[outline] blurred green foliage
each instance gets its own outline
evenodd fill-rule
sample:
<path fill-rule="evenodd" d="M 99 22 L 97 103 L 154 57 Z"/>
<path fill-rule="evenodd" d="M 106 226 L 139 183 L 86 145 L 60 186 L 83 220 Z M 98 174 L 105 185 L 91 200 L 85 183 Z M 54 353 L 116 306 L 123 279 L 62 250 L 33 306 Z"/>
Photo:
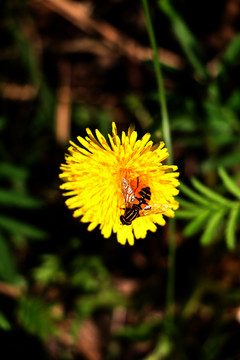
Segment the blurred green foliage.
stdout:
<path fill-rule="evenodd" d="M 109 132 L 112 120 L 116 121 L 120 129 L 126 129 L 130 122 L 134 122 L 139 133 L 151 132 L 154 141 L 162 140 L 162 130 L 152 62 L 130 58 L 100 36 L 78 28 L 66 17 L 37 4 L 18 1 L 3 2 L 1 14 L 0 69 L 0 325 L 3 347 L 1 352 L 7 351 L 9 358 L 43 359 L 41 350 L 46 349 L 46 359 L 126 360 L 131 359 L 176 359 L 217 360 L 236 359 L 239 355 L 239 279 L 240 151 L 240 101 L 239 68 L 240 36 L 234 21 L 229 24 L 232 36 L 217 46 L 209 45 L 213 35 L 220 40 L 224 26 L 223 13 L 228 1 L 210 3 L 197 1 L 195 6 L 202 9 L 201 26 L 193 26 L 198 17 L 190 2 L 162 0 L 150 2 L 158 44 L 162 48 L 167 48 L 171 57 L 180 59 L 179 65 L 171 61 L 162 63 L 173 142 L 175 162 L 179 167 L 181 184 L 179 198 L 180 208 L 176 215 L 177 230 L 176 285 L 173 326 L 169 324 L 165 312 L 167 264 L 167 232 L 159 231 L 136 243 L 135 248 L 121 247 L 114 238 L 103 239 L 98 230 L 88 233 L 85 226 L 72 219 L 65 206 L 59 190 L 58 170 L 68 143 L 58 144 L 56 138 L 56 111 L 60 102 L 58 92 L 62 85 L 69 86 L 71 94 L 69 105 L 71 138 L 83 134 L 85 127 L 97 128 L 105 135 Z M 104 20 L 143 46 L 146 37 L 146 29 L 142 22 L 141 2 L 109 1 L 100 6 L 92 0 L 93 18 Z M 70 63 L 71 75 L 66 85 L 62 62 Z M 32 339 L 37 339 L 34 355 L 30 350 Z M 213 25 L 212 12 L 218 20 L 218 27 Z M 93 40 L 95 45 L 84 48 L 87 42 Z M 76 0 L 75 5 L 83 4 Z"/>
<path fill-rule="evenodd" d="M 238 187 L 222 168 L 220 168 L 219 173 L 223 181 L 225 186 L 237 199 L 237 201 L 228 200 L 226 198 L 202 184 L 196 179 L 192 178 L 192 184 L 199 193 L 197 193 L 182 183 L 180 187 L 181 192 L 190 198 L 193 202 L 191 203 L 183 199 L 180 199 L 180 204 L 184 210 L 180 210 L 176 215 L 178 218 L 191 219 L 183 232 L 186 237 L 195 235 L 200 230 L 205 229 L 200 239 L 201 243 L 205 245 L 209 244 L 219 233 L 223 234 L 225 233 L 226 242 L 227 246 L 230 250 L 235 248 L 237 241 L 236 233 L 238 230 L 238 225 L 240 213 L 240 190 Z M 227 219 L 225 222 L 224 219 L 227 215 Z"/>

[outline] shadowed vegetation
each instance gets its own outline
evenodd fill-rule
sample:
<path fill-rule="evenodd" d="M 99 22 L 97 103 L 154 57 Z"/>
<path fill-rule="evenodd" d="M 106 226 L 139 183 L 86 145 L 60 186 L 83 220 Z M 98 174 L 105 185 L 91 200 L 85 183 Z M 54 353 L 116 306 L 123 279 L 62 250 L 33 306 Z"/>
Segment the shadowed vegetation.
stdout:
<path fill-rule="evenodd" d="M 159 64 L 154 63 L 143 1 L 108 0 L 100 3 L 96 1 L 38 0 L 2 2 L 0 18 L 1 33 L 0 46 L 0 256 L 0 327 L 2 350 L 12 360 L 20 356 L 25 359 L 144 360 L 227 360 L 239 359 L 240 316 L 239 228 L 240 208 L 240 95 L 239 68 L 240 38 L 239 30 L 240 8 L 237 0 L 206 1 L 170 0 L 149 1 L 150 21 L 156 41 L 155 60 L 157 55 L 160 63 L 171 138 L 173 163 L 179 166 L 181 184 L 178 199 L 181 208 L 176 212 L 174 227 L 159 228 L 156 233 L 149 233 L 146 239 L 137 240 L 134 247 L 118 245 L 115 236 L 104 240 L 98 228 L 88 233 L 86 225 L 73 218 L 60 192 L 59 167 L 63 161 L 69 139 L 75 140 L 78 135 L 85 136 L 85 127 L 98 128 L 106 137 L 111 128 L 111 122 L 115 121 L 120 132 L 134 123 L 140 137 L 147 132 L 151 133 L 153 142 L 167 141 L 159 100 L 162 95 L 156 70 Z M 171 315 L 169 319 L 166 300 L 169 283 L 169 233 L 173 235 L 176 252 L 173 260 Z"/>

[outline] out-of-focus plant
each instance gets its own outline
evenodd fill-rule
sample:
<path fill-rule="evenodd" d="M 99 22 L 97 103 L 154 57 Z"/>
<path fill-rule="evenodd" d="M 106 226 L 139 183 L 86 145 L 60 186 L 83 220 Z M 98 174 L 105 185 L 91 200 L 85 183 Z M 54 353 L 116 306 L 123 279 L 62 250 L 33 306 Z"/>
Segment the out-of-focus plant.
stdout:
<path fill-rule="evenodd" d="M 27 169 L 25 168 L 10 164 L 5 162 L 0 164 L 0 181 L 1 185 L 0 190 L 0 281 L 2 281 L 8 286 L 9 284 L 17 287 L 19 292 L 23 290 L 26 284 L 26 280 L 19 269 L 18 269 L 16 253 L 22 249 L 26 245 L 29 240 L 34 241 L 42 240 L 46 238 L 46 233 L 41 229 L 31 223 L 21 219 L 21 214 L 33 211 L 39 209 L 43 203 L 39 200 L 29 195 L 26 189 L 26 182 L 28 175 Z M 11 330 L 11 323 L 7 316 L 2 312 L 0 307 L 0 328 L 7 330 Z"/>
<path fill-rule="evenodd" d="M 5 281 L 12 283 L 18 283 L 19 279 L 19 275 L 11 249 L 11 245 L 17 247 L 22 245 L 28 239 L 37 240 L 41 240 L 46 237 L 46 233 L 37 227 L 20 219 L 22 211 L 31 211 L 39 208 L 44 204 L 40 200 L 29 195 L 26 189 L 26 182 L 28 174 L 27 169 L 7 163 L 0 163 L 0 179 L 2 186 L 0 189 L 0 267 L 0 277 Z"/>
<path fill-rule="evenodd" d="M 127 126 L 126 119 L 134 120 L 138 129 L 151 132 L 155 141 L 163 139 L 158 107 L 159 91 L 149 89 L 149 79 L 141 69 L 151 71 L 152 62 L 143 63 L 136 57 L 141 80 L 138 91 L 126 89 L 117 76 L 122 74 L 121 59 L 114 55 L 114 62 L 94 61 L 94 67 L 108 75 L 96 85 L 93 79 L 86 84 L 86 94 L 97 93 L 98 100 L 91 104 L 91 96 L 83 97 L 85 83 L 78 79 L 77 64 L 82 70 L 89 69 L 82 58 L 81 49 L 64 52 L 64 44 L 88 39 L 95 35 L 78 29 L 61 15 L 55 16 L 54 11 L 47 10 L 43 21 L 42 13 L 29 2 L 16 1 L 2 3 L 1 48 L 0 63 L 1 67 L 0 152 L 1 159 L 0 172 L 0 331 L 15 341 L 19 331 L 40 339 L 40 344 L 50 344 L 49 348 L 61 348 L 61 358 L 73 359 L 72 347 L 85 320 L 96 319 L 101 312 L 108 317 L 110 338 L 104 343 L 106 359 L 120 359 L 124 357 L 152 359 L 217 359 L 237 358 L 239 352 L 237 341 L 239 330 L 239 268 L 237 235 L 239 230 L 239 180 L 240 90 L 238 81 L 239 69 L 240 36 L 236 35 L 225 48 L 221 45 L 221 51 L 202 42 L 189 25 L 184 1 L 157 0 L 150 3 L 154 18 L 164 20 L 153 24 L 160 36 L 157 42 L 180 60 L 180 66 L 161 62 L 174 149 L 182 180 L 187 184 L 189 176 L 195 175 L 188 186 L 182 184 L 180 198 L 181 208 L 176 214 L 180 230 L 185 226 L 176 264 L 177 282 L 173 308 L 173 319 L 171 331 L 166 327 L 165 295 L 166 253 L 152 254 L 159 245 L 164 250 L 165 244 L 161 236 L 144 243 L 138 242 L 125 263 L 129 248 L 114 256 L 123 257 L 120 271 L 115 263 L 111 271 L 89 239 L 82 239 L 85 246 L 72 249 L 71 239 L 75 230 L 74 223 L 61 225 L 61 210 L 56 195 L 57 181 L 51 183 L 55 167 L 56 177 L 59 158 L 55 151 L 53 118 L 57 104 L 56 87 L 62 75 L 59 65 L 61 61 L 69 61 L 74 80 L 69 82 L 73 103 L 69 103 L 72 114 L 72 134 L 81 135 L 84 127 L 98 127 L 105 136 L 109 132 L 110 114 L 114 114 L 121 127 Z M 38 187 L 42 181 L 40 194 L 48 195 L 55 219 L 40 227 L 38 218 L 43 202 L 32 195 L 31 186 Z M 138 289 L 127 302 L 115 289 L 114 281 L 122 276 L 129 277 Z M 88 16 L 110 19 L 107 6 L 98 11 L 97 1 L 92 1 L 94 12 Z M 31 95 L 26 101 L 21 91 L 19 99 L 8 92 L 12 84 L 21 90 L 27 87 Z M 121 29 L 127 36 L 136 36 L 136 41 L 143 43 L 137 28 L 130 34 L 128 26 Z M 203 266 L 197 262 L 195 269 L 190 261 L 196 258 L 192 247 L 203 260 Z M 192 155 L 194 163 L 189 175 L 184 166 Z M 34 167 L 41 173 L 33 184 L 31 171 Z M 124 9 L 125 1 L 119 1 L 110 8 Z M 46 236 L 44 230 L 49 226 L 50 241 L 40 243 Z M 229 251 L 215 241 L 224 237 Z M 109 41 L 98 34 L 97 43 Z M 132 11 L 129 7 L 127 20 L 130 24 Z M 121 28 L 122 19 L 118 16 L 117 28 Z M 90 50 L 86 58 L 96 59 Z M 199 251 L 199 238 L 205 246 Z M 128 94 L 123 105 L 122 93 Z M 182 256 L 188 261 L 181 267 Z M 184 241 L 190 235 L 195 241 Z M 64 22 L 64 35 L 59 29 Z M 64 337 L 73 341 L 62 343 Z M 211 40 L 209 31 L 205 40 Z M 115 19 L 111 16 L 113 30 Z M 77 238 L 82 235 L 77 228 Z M 142 245 L 147 251 L 142 254 Z M 124 56 L 125 65 L 129 60 Z M 81 92 L 75 91 L 79 85 Z M 62 228 L 69 230 L 63 234 Z M 232 23 L 233 34 L 236 29 Z M 217 170 L 221 180 L 219 184 Z"/>
<path fill-rule="evenodd" d="M 78 332 L 80 324 L 85 319 L 94 315 L 94 312 L 104 310 L 109 312 L 117 305 L 126 305 L 126 301 L 118 292 L 115 288 L 111 280 L 110 274 L 98 256 L 91 256 L 76 254 L 69 263 L 67 268 L 62 260 L 56 255 L 47 254 L 43 256 L 40 265 L 33 269 L 33 279 L 37 286 L 40 287 L 40 294 L 53 288 L 59 294 L 51 301 L 52 305 L 44 307 L 42 302 L 34 298 L 24 298 L 19 308 L 18 312 L 19 320 L 26 330 L 34 333 L 40 337 L 46 337 L 52 329 L 47 326 L 48 320 L 54 328 L 55 337 L 59 335 L 57 330 L 60 323 L 69 319 L 69 334 L 74 337 L 77 330 Z M 29 322 L 24 319 L 30 319 L 31 311 L 39 307 L 39 311 L 48 312 L 45 322 L 42 316 L 37 315 L 36 321 L 33 319 Z M 65 309 L 66 304 L 62 302 L 65 298 L 65 293 L 72 293 L 68 309 Z M 42 321 L 42 325 L 38 326 L 38 321 Z M 60 316 L 54 316 L 57 312 Z M 74 318 L 71 314 L 75 314 Z"/>
<path fill-rule="evenodd" d="M 240 189 L 223 168 L 219 168 L 219 174 L 225 187 L 237 200 L 231 200 L 221 195 L 217 192 L 212 190 L 194 178 L 191 181 L 195 191 L 183 184 L 181 184 L 181 192 L 193 202 L 188 201 L 183 198 L 179 199 L 182 209 L 175 215 L 179 218 L 183 218 L 189 221 L 184 230 L 183 234 L 187 237 L 195 235 L 198 231 L 203 231 L 200 240 L 203 245 L 207 245 L 219 235 L 225 235 L 226 244 L 229 250 L 234 249 L 237 241 L 236 233 L 239 229 L 240 203 Z"/>

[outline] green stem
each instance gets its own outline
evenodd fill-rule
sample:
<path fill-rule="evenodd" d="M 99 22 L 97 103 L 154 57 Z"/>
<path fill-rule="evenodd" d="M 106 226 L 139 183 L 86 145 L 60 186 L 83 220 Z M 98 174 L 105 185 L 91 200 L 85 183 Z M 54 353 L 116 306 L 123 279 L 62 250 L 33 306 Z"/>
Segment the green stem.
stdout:
<path fill-rule="evenodd" d="M 167 108 L 166 98 L 165 94 L 164 85 L 161 67 L 157 45 L 155 37 L 151 18 L 148 4 L 148 0 L 142 0 L 143 8 L 145 13 L 146 23 L 150 41 L 153 53 L 153 60 L 156 77 L 158 88 L 158 93 L 162 123 L 163 137 L 167 148 L 169 152 L 168 163 L 172 165 L 172 145 L 170 128 L 169 119 Z"/>
<path fill-rule="evenodd" d="M 173 307 L 174 303 L 175 293 L 175 271 L 176 251 L 175 230 L 175 223 L 174 219 L 170 219 L 168 225 L 169 234 L 168 257 L 168 272 L 167 287 L 166 302 L 166 306 L 167 318 L 172 322 L 174 311 Z"/>
<path fill-rule="evenodd" d="M 157 80 L 159 101 L 162 122 L 163 136 L 164 139 L 169 152 L 168 164 L 172 164 L 173 160 L 172 151 L 172 145 L 170 127 L 169 118 L 167 108 L 166 98 L 165 93 L 162 73 L 158 50 L 154 32 L 151 18 L 148 4 L 148 0 L 142 0 L 143 7 L 145 15 L 147 27 L 148 32 L 153 53 L 153 62 Z M 176 253 L 175 234 L 175 224 L 172 219 L 169 223 L 169 266 L 167 287 L 166 302 L 166 311 L 167 317 L 172 323 L 174 298 L 175 276 L 175 257 Z"/>

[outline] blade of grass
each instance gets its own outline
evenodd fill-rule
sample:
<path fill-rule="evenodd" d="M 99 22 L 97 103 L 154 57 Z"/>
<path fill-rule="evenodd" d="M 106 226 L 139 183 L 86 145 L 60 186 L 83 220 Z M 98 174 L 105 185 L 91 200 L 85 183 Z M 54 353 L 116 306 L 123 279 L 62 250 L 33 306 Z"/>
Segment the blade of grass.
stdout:
<path fill-rule="evenodd" d="M 148 2 L 147 0 L 142 0 L 143 7 L 145 15 L 148 33 L 153 53 L 153 61 L 156 77 L 158 88 L 158 98 L 160 106 L 161 117 L 162 121 L 163 137 L 165 141 L 167 147 L 169 151 L 168 163 L 172 164 L 172 144 L 171 137 L 169 120 L 166 101 L 163 79 L 161 65 L 159 58 L 159 54 L 156 41 L 149 9 Z"/>
<path fill-rule="evenodd" d="M 207 79 L 208 75 L 205 66 L 199 60 L 201 56 L 200 45 L 180 15 L 176 11 L 171 4 L 170 0 L 159 0 L 158 4 L 161 10 L 167 15 L 171 22 L 173 29 L 175 35 L 179 42 L 189 61 L 195 70 L 202 78 Z"/>
<path fill-rule="evenodd" d="M 150 41 L 153 53 L 153 60 L 156 76 L 158 88 L 158 94 L 161 116 L 162 122 L 163 136 L 167 147 L 169 151 L 169 156 L 167 160 L 168 164 L 173 164 L 172 145 L 170 127 L 165 92 L 163 81 L 163 77 L 161 68 L 161 64 L 159 60 L 159 55 L 151 18 L 150 13 L 148 2 L 147 0 L 142 0 L 142 3 L 145 15 L 146 23 Z M 175 273 L 175 260 L 176 252 L 175 229 L 175 223 L 172 219 L 169 223 L 169 242 L 168 249 L 169 253 L 168 258 L 169 267 L 168 274 L 167 286 L 166 305 L 166 311 L 168 319 L 170 324 L 169 328 L 173 328 L 173 305 L 174 301 Z"/>

